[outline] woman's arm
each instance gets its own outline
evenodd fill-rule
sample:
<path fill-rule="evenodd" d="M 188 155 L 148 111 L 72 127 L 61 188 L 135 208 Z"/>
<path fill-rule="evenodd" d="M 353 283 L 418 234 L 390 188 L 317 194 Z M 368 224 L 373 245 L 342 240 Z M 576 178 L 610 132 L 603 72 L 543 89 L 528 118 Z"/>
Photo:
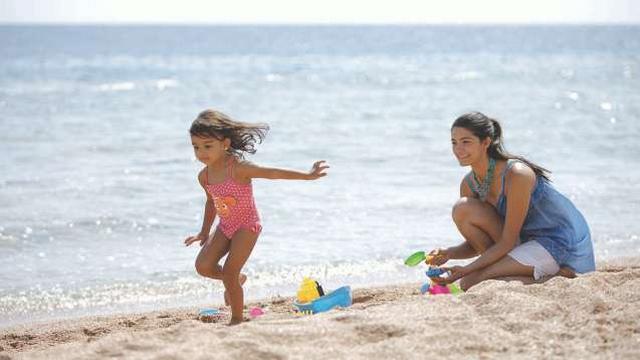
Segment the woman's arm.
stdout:
<path fill-rule="evenodd" d="M 471 246 L 468 242 L 464 241 L 464 242 L 456 246 L 454 246 L 444 249 L 444 254 L 450 259 L 468 259 L 476 256 L 479 254 Z"/>
<path fill-rule="evenodd" d="M 277 179 L 302 180 L 314 180 L 327 175 L 325 171 L 329 167 L 324 160 L 314 163 L 311 170 L 308 172 L 304 172 L 293 170 L 265 167 L 260 166 L 247 162 L 243 162 L 239 163 L 236 169 L 236 174 L 237 176 L 248 180 L 252 178 Z"/>
<path fill-rule="evenodd" d="M 479 270 L 496 262 L 507 254 L 516 244 L 521 229 L 527 214 L 532 190 L 535 184 L 536 176 L 532 169 L 520 163 L 516 163 L 511 168 L 505 178 L 505 193 L 508 194 L 507 198 L 505 222 L 502 233 L 498 241 L 473 262 L 465 266 L 463 272 L 466 274 Z"/>

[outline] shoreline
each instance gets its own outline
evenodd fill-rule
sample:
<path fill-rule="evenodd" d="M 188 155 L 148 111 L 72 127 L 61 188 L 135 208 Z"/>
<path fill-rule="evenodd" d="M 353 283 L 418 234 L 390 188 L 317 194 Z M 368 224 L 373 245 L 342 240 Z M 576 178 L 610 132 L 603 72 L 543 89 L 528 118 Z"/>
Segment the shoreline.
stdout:
<path fill-rule="evenodd" d="M 18 325 L 0 329 L 0 359 L 41 358 L 63 358 L 67 359 L 124 357 L 129 358 L 190 358 L 215 354 L 215 359 L 238 358 L 365 358 L 369 359 L 408 358 L 436 353 L 440 358 L 478 357 L 503 358 L 530 357 L 539 358 L 560 357 L 587 358 L 640 358 L 640 258 L 624 258 L 600 263 L 597 271 L 574 279 L 554 278 L 544 284 L 525 285 L 515 282 L 487 281 L 458 296 L 444 295 L 430 296 L 420 295 L 418 283 L 354 289 L 352 307 L 309 316 L 296 316 L 292 306 L 293 297 L 282 297 L 249 302 L 247 308 L 258 306 L 266 308 L 266 314 L 238 326 L 227 327 L 227 318 L 215 323 L 203 323 L 197 319 L 197 307 L 161 310 L 143 313 L 87 317 L 49 322 Z"/>

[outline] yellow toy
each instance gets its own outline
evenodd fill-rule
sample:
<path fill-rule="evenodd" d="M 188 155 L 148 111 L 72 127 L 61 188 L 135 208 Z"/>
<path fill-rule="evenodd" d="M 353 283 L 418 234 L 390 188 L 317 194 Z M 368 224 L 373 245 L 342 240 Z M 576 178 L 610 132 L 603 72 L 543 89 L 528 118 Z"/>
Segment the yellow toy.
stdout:
<path fill-rule="evenodd" d="M 311 302 L 312 301 L 319 297 L 324 296 L 324 292 L 322 288 L 317 281 L 306 277 L 304 277 L 302 282 L 297 293 L 297 298 L 298 302 L 303 303 Z"/>

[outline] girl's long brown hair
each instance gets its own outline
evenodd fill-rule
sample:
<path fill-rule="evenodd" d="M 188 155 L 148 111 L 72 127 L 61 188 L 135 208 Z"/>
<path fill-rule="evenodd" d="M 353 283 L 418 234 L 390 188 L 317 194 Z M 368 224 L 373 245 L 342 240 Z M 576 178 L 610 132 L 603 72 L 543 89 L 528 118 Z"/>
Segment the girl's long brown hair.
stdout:
<path fill-rule="evenodd" d="M 244 153 L 254 154 L 256 151 L 255 144 L 263 141 L 269 129 L 268 124 L 258 123 L 247 123 L 233 120 L 224 113 L 212 109 L 208 109 L 201 112 L 193 122 L 189 131 L 192 136 L 205 137 L 212 137 L 219 140 L 230 139 L 231 143 L 228 151 L 239 158 L 244 158 Z"/>

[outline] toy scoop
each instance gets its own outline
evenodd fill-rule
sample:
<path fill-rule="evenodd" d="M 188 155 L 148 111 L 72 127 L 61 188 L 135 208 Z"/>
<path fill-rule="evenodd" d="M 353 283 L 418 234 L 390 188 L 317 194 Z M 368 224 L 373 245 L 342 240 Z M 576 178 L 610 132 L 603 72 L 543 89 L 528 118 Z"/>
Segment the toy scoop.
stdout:
<path fill-rule="evenodd" d="M 405 265 L 410 266 L 412 267 L 417 265 L 426 260 L 427 260 L 431 261 L 432 257 L 431 255 L 425 255 L 427 254 L 423 251 L 418 251 L 410 256 L 404 261 Z"/>

